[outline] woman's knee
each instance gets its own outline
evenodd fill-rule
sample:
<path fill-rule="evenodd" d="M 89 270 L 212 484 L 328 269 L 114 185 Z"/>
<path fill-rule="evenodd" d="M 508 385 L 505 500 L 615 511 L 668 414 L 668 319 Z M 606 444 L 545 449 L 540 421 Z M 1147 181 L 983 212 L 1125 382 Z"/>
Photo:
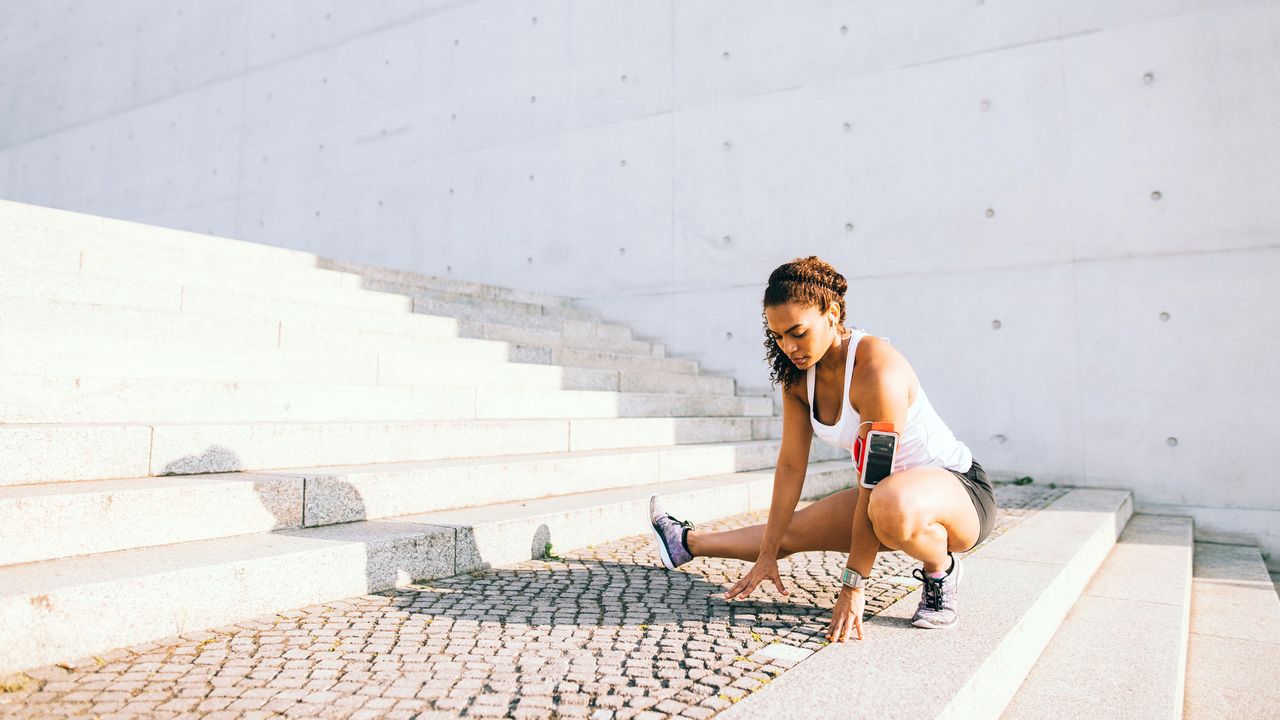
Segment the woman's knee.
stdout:
<path fill-rule="evenodd" d="M 878 538 L 886 545 L 897 546 L 914 535 L 918 528 L 923 510 L 922 506 L 912 494 L 890 487 L 880 487 L 872 492 L 868 508 L 868 515 Z"/>

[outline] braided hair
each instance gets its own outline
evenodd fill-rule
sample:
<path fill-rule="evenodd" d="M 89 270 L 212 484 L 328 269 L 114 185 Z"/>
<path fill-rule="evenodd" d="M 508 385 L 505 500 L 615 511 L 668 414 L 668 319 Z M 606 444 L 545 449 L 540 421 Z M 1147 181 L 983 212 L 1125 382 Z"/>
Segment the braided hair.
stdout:
<path fill-rule="evenodd" d="M 771 273 L 763 298 L 764 308 L 790 303 L 816 307 L 823 313 L 833 303 L 839 307 L 839 324 L 842 335 L 845 331 L 846 308 L 844 296 L 848 289 L 848 282 L 834 267 L 816 256 L 810 256 L 803 258 L 798 258 L 780 266 Z M 766 361 L 771 367 L 771 384 L 776 387 L 780 381 L 787 390 L 804 376 L 780 347 L 772 336 L 766 316 L 764 322 Z"/>

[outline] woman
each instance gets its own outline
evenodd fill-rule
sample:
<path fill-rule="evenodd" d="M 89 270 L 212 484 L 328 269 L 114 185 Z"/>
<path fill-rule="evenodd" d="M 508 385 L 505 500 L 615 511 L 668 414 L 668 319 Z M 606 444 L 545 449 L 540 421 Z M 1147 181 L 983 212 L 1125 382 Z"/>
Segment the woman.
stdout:
<path fill-rule="evenodd" d="M 844 327 L 846 279 L 827 263 L 812 255 L 780 266 L 771 275 L 763 299 L 767 350 L 774 384 L 783 384 L 783 433 L 767 523 L 723 532 L 695 532 L 691 523 L 680 521 L 662 511 L 655 495 L 650 502 L 650 517 L 662 562 L 671 570 L 699 555 L 754 560 L 754 566 L 725 595 L 729 600 L 748 596 L 762 581 L 769 580 L 785 595 L 776 560 L 804 551 L 848 551 L 847 570 L 836 576 L 840 592 L 825 637 L 833 642 L 862 636 L 863 580 L 870 573 L 878 550 L 900 550 L 923 562 L 914 575 L 923 582 L 922 597 L 912 623 L 923 628 L 951 628 L 957 625 L 957 593 L 963 565 L 952 553 L 969 551 L 988 536 L 998 514 L 992 488 L 968 447 L 956 438 L 933 410 L 909 362 L 885 340 Z M 795 512 L 804 481 L 812 435 L 851 451 L 859 475 L 863 444 L 872 422 L 890 422 L 900 435 L 891 474 L 870 491 L 860 487 L 855 474 L 852 486 Z"/>

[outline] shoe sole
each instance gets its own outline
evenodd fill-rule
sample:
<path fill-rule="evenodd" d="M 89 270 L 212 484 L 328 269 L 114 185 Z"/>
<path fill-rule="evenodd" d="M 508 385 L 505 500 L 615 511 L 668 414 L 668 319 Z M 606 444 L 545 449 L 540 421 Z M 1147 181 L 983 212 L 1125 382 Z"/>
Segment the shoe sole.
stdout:
<path fill-rule="evenodd" d="M 662 563 L 669 570 L 674 570 L 675 566 L 666 548 L 665 543 L 651 520 L 650 525 L 650 530 L 655 540 Z M 650 497 L 649 507 L 651 512 L 653 500 L 658 496 L 655 494 Z"/>
<path fill-rule="evenodd" d="M 912 624 L 916 627 L 927 629 L 935 629 L 939 630 L 952 629 L 958 627 L 958 617 L 949 624 L 935 624 L 923 618 L 913 621 Z M 963 564 L 957 557 L 956 561 L 957 565 L 956 569 L 957 573 L 956 582 L 958 592 L 958 586 L 962 579 L 963 575 Z"/>

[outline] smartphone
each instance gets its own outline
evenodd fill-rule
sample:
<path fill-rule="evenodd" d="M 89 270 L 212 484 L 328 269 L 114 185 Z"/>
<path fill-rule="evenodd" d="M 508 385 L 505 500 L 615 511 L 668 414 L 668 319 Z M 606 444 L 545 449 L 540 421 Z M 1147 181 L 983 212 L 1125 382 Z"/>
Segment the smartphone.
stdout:
<path fill-rule="evenodd" d="M 864 445 L 864 455 L 862 465 L 863 471 L 860 483 L 862 487 L 873 489 L 885 478 L 891 474 L 899 435 L 891 430 L 880 430 L 873 427 L 867 437 L 867 441 Z"/>

